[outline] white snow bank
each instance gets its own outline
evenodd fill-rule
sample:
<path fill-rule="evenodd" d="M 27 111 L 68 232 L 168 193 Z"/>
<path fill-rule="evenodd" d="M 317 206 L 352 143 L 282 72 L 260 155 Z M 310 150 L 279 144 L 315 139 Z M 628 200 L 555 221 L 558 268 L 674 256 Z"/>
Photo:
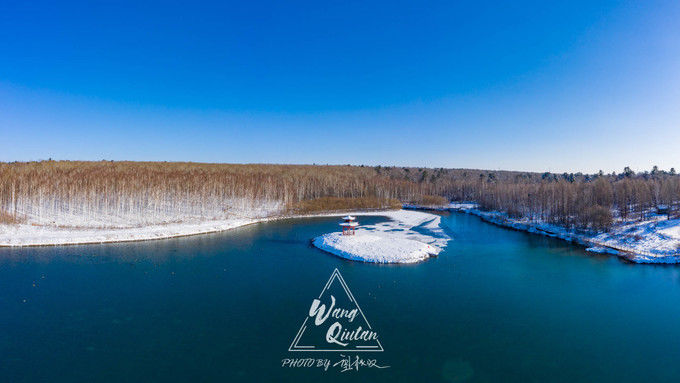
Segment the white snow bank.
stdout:
<path fill-rule="evenodd" d="M 235 219 L 198 222 L 189 222 L 147 226 L 135 228 L 63 228 L 52 226 L 42 226 L 26 224 L 16 225 L 0 225 L 0 246 L 29 246 L 97 243 L 132 241 L 158 239 L 222 231 L 249 224 L 266 220 L 267 219 Z"/>
<path fill-rule="evenodd" d="M 281 215 L 283 204 L 277 201 L 261 200 L 253 201 L 242 199 L 195 201 L 171 205 L 143 205 L 131 212 L 123 209 L 119 212 L 115 207 L 107 206 L 91 211 L 79 210 L 68 204 L 56 204 L 56 208 L 40 205 L 22 205 L 17 208 L 18 215 L 26 221 L 22 224 L 4 225 L 0 223 L 0 246 L 22 246 L 55 245 L 132 241 L 158 239 L 222 231 L 256 222 L 265 221 Z"/>
<path fill-rule="evenodd" d="M 678 222 L 679 220 L 673 220 L 662 223 L 663 228 L 658 229 L 657 232 L 661 235 L 663 235 L 672 239 L 680 241 L 680 225 Z"/>
<path fill-rule="evenodd" d="M 633 261 L 643 263 L 680 263 L 680 219 L 668 220 L 658 217 L 647 221 L 625 222 L 615 224 L 609 232 L 594 236 L 591 241 L 610 247 L 634 253 Z"/>
<path fill-rule="evenodd" d="M 328 252 L 350 260 L 354 260 L 377 263 L 412 263 L 420 261 L 437 254 L 439 250 L 430 245 L 418 241 L 402 238 L 389 238 L 389 236 L 385 236 L 366 233 L 359 233 L 349 236 L 336 232 L 320 236 L 314 239 L 314 245 L 319 248 Z"/>
<path fill-rule="evenodd" d="M 363 225 L 357 228 L 355 235 L 344 236 L 338 232 L 328 233 L 314 239 L 313 244 L 320 249 L 347 259 L 377 263 L 414 263 L 438 254 L 446 245 L 450 239 L 440 226 L 440 217 L 436 215 L 417 211 L 401 210 L 375 213 L 357 213 L 357 215 L 369 215 L 386 216 L 392 220 L 372 225 Z"/>
<path fill-rule="evenodd" d="M 28 224 L 41 226 L 89 228 L 93 229 L 112 228 L 118 229 L 170 224 L 179 222 L 216 221 L 253 218 L 264 218 L 283 211 L 284 205 L 281 201 L 262 199 L 253 200 L 245 198 L 236 198 L 224 199 L 210 198 L 197 200 L 189 199 L 179 202 L 167 202 L 151 203 L 140 195 L 137 200 L 131 198 L 128 204 L 111 206 L 105 203 L 93 204 L 77 200 L 70 203 L 48 199 L 42 203 L 37 201 L 24 201 L 16 206 L 0 206 L 0 210 L 10 211 Z"/>

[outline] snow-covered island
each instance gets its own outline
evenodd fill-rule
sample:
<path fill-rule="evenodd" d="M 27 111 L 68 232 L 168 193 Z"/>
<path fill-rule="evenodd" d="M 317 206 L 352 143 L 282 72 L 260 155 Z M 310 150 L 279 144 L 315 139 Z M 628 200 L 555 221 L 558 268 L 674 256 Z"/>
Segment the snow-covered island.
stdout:
<path fill-rule="evenodd" d="M 391 221 L 370 225 L 364 225 L 358 226 L 354 235 L 344 235 L 340 232 L 333 232 L 316 237 L 312 242 L 316 247 L 332 254 L 351 260 L 378 263 L 415 263 L 436 255 L 445 247 L 450 238 L 443 230 L 440 225 L 440 216 L 420 211 L 399 210 L 376 213 L 352 213 L 356 215 L 375 215 L 388 217 Z"/>

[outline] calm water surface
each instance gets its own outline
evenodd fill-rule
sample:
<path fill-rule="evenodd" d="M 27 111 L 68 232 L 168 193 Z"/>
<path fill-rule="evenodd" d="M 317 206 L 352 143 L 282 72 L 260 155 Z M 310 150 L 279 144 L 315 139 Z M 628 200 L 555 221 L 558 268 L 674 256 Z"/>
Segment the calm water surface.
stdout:
<path fill-rule="evenodd" d="M 223 381 L 348 381 L 360 378 L 373 381 L 514 382 L 627 382 L 680 380 L 680 267 L 631 265 L 612 257 L 589 254 L 564 242 L 491 226 L 470 215 L 444 213 L 442 223 L 454 239 L 440 256 L 416 265 L 380 265 L 349 262 L 310 247 L 309 238 L 337 229 L 336 218 L 322 218 L 264 223 L 217 234 L 137 243 L 0 250 L 0 381 L 19 382 Z M 373 355 L 390 369 L 351 372 L 281 369 L 281 359 L 292 356 L 287 350 L 314 298 L 318 295 L 335 267 L 339 269 L 381 340 L 385 352 Z M 361 223 L 374 223 L 385 219 L 363 217 Z"/>

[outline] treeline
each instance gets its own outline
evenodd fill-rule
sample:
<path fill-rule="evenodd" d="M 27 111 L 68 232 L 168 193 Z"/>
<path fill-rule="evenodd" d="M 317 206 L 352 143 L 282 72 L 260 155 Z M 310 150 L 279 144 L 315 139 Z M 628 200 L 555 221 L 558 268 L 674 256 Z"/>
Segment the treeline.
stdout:
<path fill-rule="evenodd" d="M 347 198 L 339 197 L 321 197 L 318 198 L 300 201 L 289 205 L 289 212 L 296 214 L 308 214 L 324 212 L 344 211 L 353 210 L 367 210 L 390 209 L 400 209 L 403 205 L 399 200 L 393 199 L 382 199 L 375 197 Z"/>
<path fill-rule="evenodd" d="M 418 192 L 407 179 L 380 175 L 375 168 L 340 166 L 285 165 L 255 165 L 143 162 L 119 162 L 42 161 L 30 162 L 0 163 L 0 217 L 4 223 L 25 222 L 70 226 L 79 225 L 115 226 L 184 220 L 188 218 L 222 218 L 238 216 L 256 217 L 280 213 L 299 206 L 298 202 L 326 197 L 336 197 L 361 201 L 369 198 L 376 199 L 375 206 L 394 206 L 394 199 L 400 200 Z"/>
<path fill-rule="evenodd" d="M 94 221 L 106 224 L 112 221 L 145 223 L 193 217 L 200 218 L 218 218 L 237 215 L 250 216 L 277 213 L 290 209 L 307 211 L 332 210 L 334 206 L 349 207 L 356 201 L 354 208 L 395 206 L 395 201 L 430 205 L 453 200 L 476 201 L 484 209 L 504 211 L 514 217 L 541 220 L 576 227 L 606 229 L 615 218 L 639 219 L 660 205 L 669 206 L 672 215 L 680 211 L 680 178 L 673 169 L 665 171 L 655 168 L 648 172 L 636 173 L 627 167 L 621 174 L 541 173 L 460 169 L 350 166 L 202 164 L 199 163 L 42 161 L 22 163 L 0 163 L 0 215 L 5 222 L 27 220 L 39 223 L 69 224 L 78 219 L 88 223 Z"/>
<path fill-rule="evenodd" d="M 605 176 L 589 180 L 573 181 L 561 179 L 536 182 L 480 183 L 475 197 L 469 199 L 478 201 L 483 209 L 505 211 L 512 217 L 533 219 L 557 223 L 566 226 L 599 229 L 607 229 L 617 217 L 624 219 L 644 219 L 646 215 L 657 210 L 666 207 L 670 215 L 677 215 L 680 198 L 680 183 L 677 176 L 657 177 L 647 179 L 640 177 L 619 179 Z"/>

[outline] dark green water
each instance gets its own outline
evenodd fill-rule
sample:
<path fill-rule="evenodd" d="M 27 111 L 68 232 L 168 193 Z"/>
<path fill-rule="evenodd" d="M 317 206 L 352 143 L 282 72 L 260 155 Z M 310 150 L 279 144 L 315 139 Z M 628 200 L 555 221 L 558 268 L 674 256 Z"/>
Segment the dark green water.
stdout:
<path fill-rule="evenodd" d="M 0 249 L 0 382 L 247 381 L 346 381 L 553 382 L 655 382 L 680 380 L 680 267 L 632 265 L 607 256 L 595 256 L 565 242 L 499 228 L 466 214 L 445 214 L 441 222 L 454 239 L 440 256 L 416 265 L 376 265 L 345 261 L 310 247 L 309 238 L 337 229 L 336 219 L 291 220 L 250 226 L 219 234 L 137 243 L 47 248 Z M 381 340 L 385 352 L 371 355 L 389 369 L 346 372 L 280 368 L 281 359 L 308 353 L 290 353 L 286 351 L 308 311 L 312 299 L 317 297 L 334 268 L 338 268 Z M 362 223 L 377 222 L 382 218 L 362 218 Z"/>

